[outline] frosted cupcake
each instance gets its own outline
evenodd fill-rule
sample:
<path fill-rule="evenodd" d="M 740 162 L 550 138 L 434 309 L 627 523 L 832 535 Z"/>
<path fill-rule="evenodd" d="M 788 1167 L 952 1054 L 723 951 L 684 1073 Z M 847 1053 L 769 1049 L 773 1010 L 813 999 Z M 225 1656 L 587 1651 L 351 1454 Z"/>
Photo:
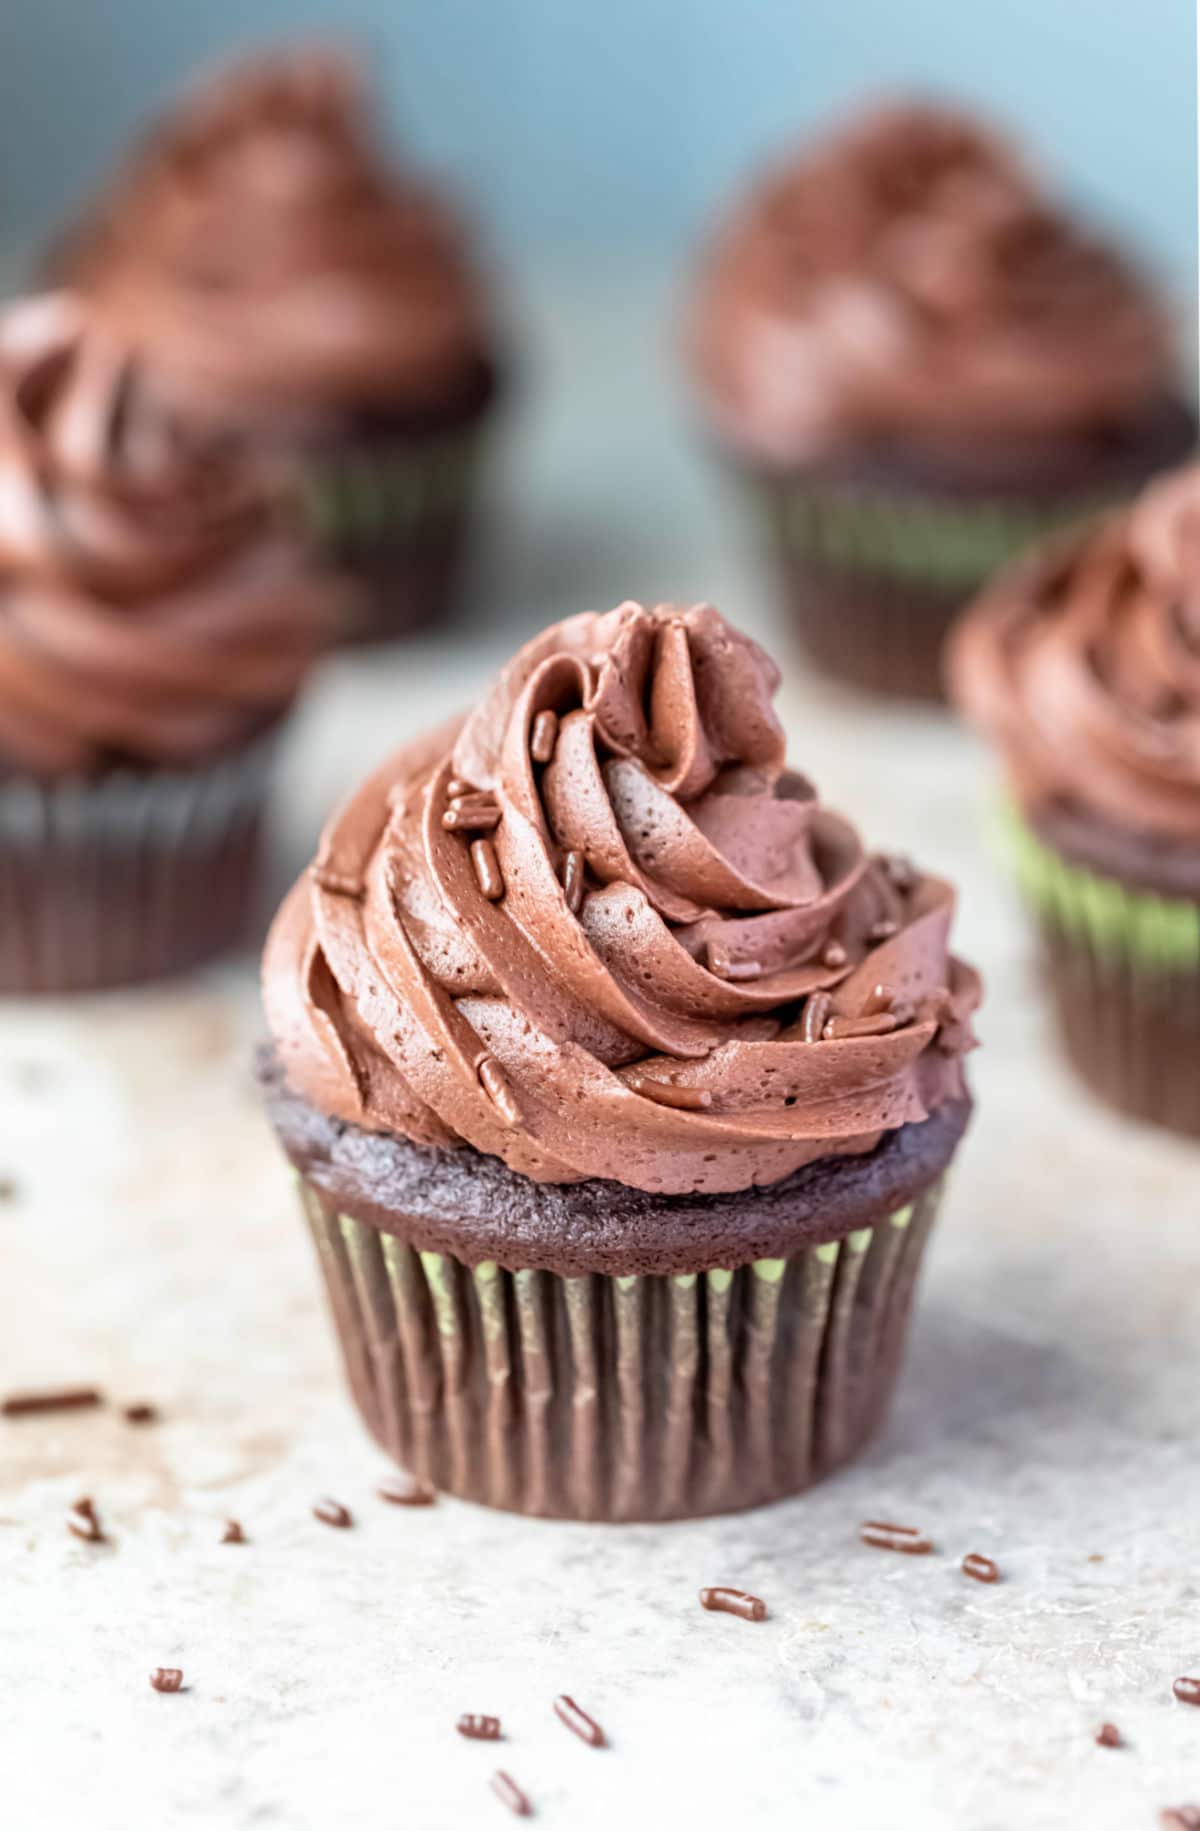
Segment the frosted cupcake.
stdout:
<path fill-rule="evenodd" d="M 148 978 L 194 964 L 242 939 L 256 886 L 262 806 L 273 739 L 313 660 L 334 631 L 339 597 L 312 572 L 253 481 L 236 468 L 182 458 L 162 422 L 131 437 L 136 371 L 128 358 L 70 297 L 55 295 L 17 305 L 0 318 L 0 993 L 65 992 Z"/>
<path fill-rule="evenodd" d="M 950 675 L 959 702 L 999 747 L 1009 789 L 1009 824 L 1019 879 L 1041 934 L 1049 990 L 1069 1057 L 1086 1081 L 1113 1104 L 1130 1113 L 1200 1137 L 1200 466 L 1192 465 L 1152 486 L 1132 507 L 1073 539 L 1059 542 L 1000 580 L 966 618 L 950 649 Z"/>
<path fill-rule="evenodd" d="M 1162 308 L 1127 262 L 1048 200 L 1010 147 L 970 117 L 915 103 L 866 112 L 776 169 L 750 191 L 713 239 L 696 282 L 690 318 L 690 357 L 708 425 L 759 501 L 783 595 L 815 660 L 834 675 L 882 693 L 929 696 L 940 692 L 940 646 L 951 617 L 994 571 L 1037 535 L 1133 493 L 1154 471 L 1185 456 L 1195 438 Z"/>
<path fill-rule="evenodd" d="M 271 1114 L 299 1179 L 350 1381 L 367 1426 L 393 1456 L 439 1488 L 521 1512 L 601 1519 L 664 1519 L 748 1506 L 797 1491 L 858 1452 L 883 1419 L 896 1376 L 921 1255 L 970 1106 L 962 1068 L 979 982 L 949 954 L 953 890 L 902 861 L 869 855 L 856 832 L 786 763 L 771 661 L 712 608 L 628 605 L 554 626 L 516 655 L 471 716 L 406 745 L 366 781 L 328 825 L 316 860 L 279 912 L 263 965 L 270 1046 L 263 1063 Z"/>
<path fill-rule="evenodd" d="M 462 561 L 482 433 L 496 391 L 497 361 L 488 308 L 463 228 L 446 202 L 384 155 L 356 68 L 331 52 L 312 49 L 257 58 L 222 73 L 184 101 L 152 132 L 107 195 L 56 253 L 55 271 L 86 292 L 121 340 L 133 346 L 157 399 L 196 440 L 235 441 L 272 460 L 300 497 L 320 559 L 346 569 L 361 586 L 359 636 L 384 637 L 442 617 L 452 601 Z"/>

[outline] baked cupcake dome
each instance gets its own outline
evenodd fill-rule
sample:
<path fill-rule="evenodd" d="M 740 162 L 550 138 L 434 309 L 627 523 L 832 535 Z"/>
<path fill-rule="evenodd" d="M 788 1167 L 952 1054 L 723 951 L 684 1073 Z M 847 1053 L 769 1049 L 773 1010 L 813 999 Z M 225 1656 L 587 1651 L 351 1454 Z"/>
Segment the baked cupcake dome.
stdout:
<path fill-rule="evenodd" d="M 353 1385 L 369 1425 L 394 1455 L 454 1492 L 527 1511 L 635 1519 L 720 1510 L 793 1492 L 862 1446 L 890 1392 L 921 1245 L 969 1106 L 961 1067 L 978 981 L 947 953 L 953 897 L 947 884 L 866 853 L 857 835 L 786 763 L 771 662 L 709 607 L 626 606 L 555 626 L 519 653 L 471 717 L 400 750 L 342 809 L 275 923 L 264 966 L 270 1107 L 302 1183 Z M 386 1366 L 376 1352 L 385 1335 L 406 1345 Z M 842 1372 L 818 1379 L 818 1356 Z"/>
<path fill-rule="evenodd" d="M 949 652 L 950 679 L 960 704 L 999 748 L 1011 800 L 1011 829 L 1021 884 L 1039 925 L 1052 996 L 1069 1056 L 1083 1077 L 1111 1102 L 1131 1113 L 1200 1137 L 1200 716 L 1200 466 L 1191 465 L 1152 485 L 1133 506 L 1028 560 L 995 585 L 963 622 Z"/>
<path fill-rule="evenodd" d="M 938 691 L 938 647 L 950 616 L 992 572 L 1041 530 L 1129 494 L 1155 470 L 1184 457 L 1194 439 L 1164 313 L 1144 280 L 1115 252 L 1063 214 L 1000 137 L 954 110 L 898 103 L 863 113 L 767 175 L 720 228 L 703 262 L 691 303 L 690 356 L 700 399 L 716 435 L 764 499 L 784 582 L 815 657 L 835 673 L 883 691 L 930 694 Z"/>
<path fill-rule="evenodd" d="M 311 47 L 252 59 L 219 73 L 178 104 L 147 137 L 105 195 L 63 241 L 52 262 L 140 356 L 151 392 L 193 438 L 237 438 L 274 457 L 291 476 L 324 558 L 337 557 L 363 584 L 363 634 L 386 634 L 441 614 L 457 567 L 478 434 L 495 392 L 498 362 L 488 302 L 463 228 L 450 206 L 427 185 L 392 165 L 374 125 L 365 83 L 351 59 Z"/>
<path fill-rule="evenodd" d="M 230 944 L 244 922 L 252 884 L 269 740 L 335 625 L 337 596 L 305 567 L 255 480 L 234 466 L 194 462 L 174 445 L 166 422 L 144 425 L 134 409 L 137 368 L 74 297 L 58 293 L 18 304 L 0 317 L 0 908 L 0 991 L 76 990 L 174 970 Z"/>

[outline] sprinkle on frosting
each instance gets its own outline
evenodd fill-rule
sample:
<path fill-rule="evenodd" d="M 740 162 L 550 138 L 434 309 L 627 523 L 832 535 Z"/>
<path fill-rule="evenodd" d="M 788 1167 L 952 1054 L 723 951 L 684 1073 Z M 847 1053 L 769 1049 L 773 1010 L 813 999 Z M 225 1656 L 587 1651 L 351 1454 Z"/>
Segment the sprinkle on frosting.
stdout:
<path fill-rule="evenodd" d="M 766 177 L 720 230 L 702 268 L 692 322 L 692 352 L 704 394 L 726 436 L 766 463 L 805 462 L 899 437 L 910 447 L 971 449 L 981 436 L 1080 435 L 1126 424 L 1173 393 L 1176 377 L 1168 329 L 1141 277 L 1057 210 L 1004 141 L 951 110 L 899 103 L 858 116 Z"/>
<path fill-rule="evenodd" d="M 1193 848 L 1200 842 L 1200 465 L 1191 465 L 1150 486 L 1133 506 L 1037 554 L 997 582 L 962 624 L 950 652 L 951 681 L 963 707 L 1000 745 L 1021 807 L 1032 820 L 1061 811 L 1106 822 L 1123 831 Z"/>
<path fill-rule="evenodd" d="M 138 413 L 138 368 L 76 299 L 57 293 L 19 303 L 0 316 L 0 763 L 51 776 L 95 772 L 118 762 L 190 765 L 247 741 L 284 711 L 332 626 L 337 604 L 328 585 L 306 573 L 258 484 L 238 466 L 186 456 L 159 415 Z"/>
<path fill-rule="evenodd" d="M 954 896 L 945 883 L 914 871 L 899 886 L 805 778 L 789 768 L 772 700 L 779 679 L 768 657 L 709 606 L 624 606 L 554 626 L 518 653 L 471 716 L 402 749 L 332 819 L 321 844 L 322 866 L 366 885 L 356 903 L 306 873 L 278 915 L 264 964 L 268 1022 L 291 1087 L 331 1116 L 434 1146 L 469 1144 L 542 1182 L 608 1177 L 651 1192 L 728 1191 L 771 1182 L 820 1157 L 870 1151 L 882 1136 L 958 1096 L 978 980 L 947 953 Z M 484 841 L 443 822 L 450 782 L 501 810 Z M 535 762 L 530 736 L 554 713 L 556 740 L 549 761 Z M 481 844 L 493 851 L 503 895 L 475 861 Z"/>

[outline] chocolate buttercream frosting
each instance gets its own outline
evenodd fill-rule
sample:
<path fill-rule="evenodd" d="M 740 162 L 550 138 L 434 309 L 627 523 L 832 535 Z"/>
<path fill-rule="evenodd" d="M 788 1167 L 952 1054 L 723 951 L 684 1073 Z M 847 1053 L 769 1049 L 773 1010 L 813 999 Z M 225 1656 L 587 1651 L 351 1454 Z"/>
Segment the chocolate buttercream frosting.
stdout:
<path fill-rule="evenodd" d="M 996 583 L 960 626 L 948 657 L 953 690 L 966 711 L 999 745 L 1019 803 L 1032 822 L 1070 833 L 1105 824 L 1160 860 L 1174 850 L 1193 860 L 1190 875 L 1200 887 L 1200 618 L 1200 465 L 1193 464 L 1152 484 L 1132 506 L 1037 554 Z"/>
<path fill-rule="evenodd" d="M 138 371 L 129 354 L 71 295 L 60 293 L 18 303 L 0 317 L 0 766 L 48 777 L 95 773 L 118 763 L 191 766 L 245 742 L 283 713 L 334 623 L 339 597 L 305 569 L 251 475 L 234 466 L 186 456 L 163 417 L 137 411 Z"/>
<path fill-rule="evenodd" d="M 702 266 L 691 323 L 691 351 L 703 393 L 725 437 L 766 464 L 806 462 L 891 444 L 970 453 L 980 440 L 1101 440 L 1159 413 L 1178 385 L 1167 325 L 1144 281 L 1118 255 L 1060 212 L 1001 139 L 950 109 L 915 104 L 886 106 L 864 114 L 767 176 L 721 228 Z"/>
<path fill-rule="evenodd" d="M 711 608 L 628 604 L 554 626 L 519 652 L 473 714 L 402 748 L 355 793 L 325 829 L 317 860 L 286 899 L 268 943 L 263 980 L 270 1033 L 287 1086 L 322 1113 L 360 1128 L 446 1149 L 468 1144 L 540 1183 L 603 1178 L 655 1193 L 728 1192 L 776 1182 L 811 1161 L 870 1152 L 885 1135 L 964 1095 L 962 1060 L 979 981 L 947 952 L 954 897 L 948 884 L 867 852 L 853 826 L 822 805 L 810 781 L 789 768 L 772 700 L 779 678 L 769 658 Z"/>
<path fill-rule="evenodd" d="M 363 81 L 353 61 L 330 50 L 308 48 L 249 60 L 212 78 L 152 131 L 110 193 L 60 250 L 55 269 L 88 293 L 119 336 L 152 360 L 155 383 L 192 414 L 336 413 L 389 401 L 415 411 L 480 396 L 490 372 L 491 347 L 482 289 L 452 208 L 420 182 L 391 168 L 370 121 Z"/>

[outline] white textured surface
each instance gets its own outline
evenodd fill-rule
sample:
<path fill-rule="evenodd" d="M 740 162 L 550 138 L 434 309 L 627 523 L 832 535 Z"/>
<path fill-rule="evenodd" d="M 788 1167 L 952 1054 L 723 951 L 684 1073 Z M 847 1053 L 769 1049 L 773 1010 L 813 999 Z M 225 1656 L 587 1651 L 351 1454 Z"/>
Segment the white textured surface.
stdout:
<path fill-rule="evenodd" d="M 448 1502 L 410 1513 L 372 1498 L 381 1466 L 343 1396 L 304 1235 L 252 1088 L 248 1055 L 259 1026 L 251 965 L 226 966 L 179 988 L 0 1012 L 0 1171 L 18 1179 L 18 1199 L 0 1205 L 0 1387 L 96 1380 L 116 1399 L 159 1402 L 164 1422 L 138 1431 L 110 1412 L 0 1426 L 0 1814 L 13 1831 L 86 1821 L 91 1831 L 210 1825 L 236 1831 L 426 1831 L 507 1823 L 485 1781 L 501 1763 L 528 1789 L 546 1826 L 920 1827 L 920 1831 L 1138 1831 L 1166 1804 L 1200 1797 L 1200 1713 L 1172 1702 L 1171 1679 L 1200 1669 L 1196 1153 L 1108 1117 L 1071 1086 L 1049 1050 L 1020 929 L 977 836 L 986 773 L 967 741 L 936 716 L 879 711 L 806 682 L 741 539 L 687 443 L 639 322 L 638 288 L 598 271 L 590 310 L 548 282 L 533 300 L 544 347 L 509 435 L 508 537 L 485 566 L 474 625 L 445 644 L 337 662 L 298 721 L 281 780 L 281 879 L 302 861 L 328 803 L 396 739 L 465 699 L 515 637 L 551 616 L 633 595 L 709 595 L 792 662 L 784 706 L 795 759 L 882 844 L 912 851 L 962 882 L 961 942 L 990 980 L 975 1079 L 980 1102 L 920 1294 L 913 1350 L 889 1431 L 864 1463 L 806 1498 L 754 1515 L 669 1528 L 599 1529 L 531 1523 Z M 915 1522 L 934 1534 L 940 1555 L 915 1561 L 861 1548 L 854 1528 L 869 1514 Z M 714 1580 L 758 1591 L 772 1610 L 762 1626 L 700 1612 L 695 1591 Z M 591 1752 L 554 1722 L 549 1700 L 565 1688 L 604 1723 L 613 1748 Z M 65 1508 L 82 1491 L 95 1496 L 113 1542 L 90 1548 L 66 1537 Z M 508 1736 L 500 1751 L 453 1735 L 460 1710 L 500 1713 Z M 355 1509 L 355 1531 L 329 1531 L 308 1510 L 327 1491 Z M 957 1571 L 967 1550 L 995 1555 L 1006 1582 L 988 1590 Z M 146 1676 L 160 1662 L 185 1668 L 187 1694 L 156 1696 Z M 1116 1721 L 1129 1746 L 1096 1748 L 1101 1720 Z M 217 1543 L 227 1515 L 244 1521 L 248 1545 Z"/>

